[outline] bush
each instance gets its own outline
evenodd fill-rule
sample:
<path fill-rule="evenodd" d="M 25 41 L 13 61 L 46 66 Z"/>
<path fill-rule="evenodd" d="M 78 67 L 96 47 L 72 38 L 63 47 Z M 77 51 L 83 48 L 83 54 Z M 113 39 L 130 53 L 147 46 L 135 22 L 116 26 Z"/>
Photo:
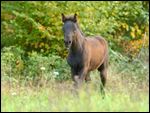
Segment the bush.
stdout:
<path fill-rule="evenodd" d="M 31 77 L 35 78 L 33 77 L 39 77 L 37 76 L 41 77 L 44 76 L 46 80 L 52 80 L 50 79 L 61 80 L 66 80 L 70 78 L 70 74 L 69 70 L 70 72 L 69 66 L 68 66 L 66 61 L 60 57 L 55 55 L 48 55 L 47 57 L 37 53 L 38 52 L 32 52 L 28 58 L 28 60 L 26 62 L 26 67 L 25 71 L 29 73 L 28 74 L 27 76 Z"/>
<path fill-rule="evenodd" d="M 53 55 L 43 56 L 43 55 L 36 52 L 32 52 L 28 57 L 26 56 L 25 55 L 23 50 L 19 47 L 11 46 L 13 47 L 4 47 L 1 52 L 2 68 L 1 67 L 2 73 L 2 77 L 6 78 L 4 79 L 9 79 L 13 78 L 13 80 L 24 80 L 38 81 L 43 78 L 43 79 L 47 81 L 50 80 L 57 80 L 61 81 L 62 80 L 66 80 L 70 79 L 70 70 L 68 65 L 65 59 L 63 59 L 59 56 Z"/>
<path fill-rule="evenodd" d="M 137 57 L 133 59 L 132 59 L 119 53 L 120 52 L 115 52 L 114 50 L 110 49 L 109 52 L 110 53 L 109 60 L 109 68 L 110 66 L 113 70 L 113 72 L 123 77 L 124 78 L 128 79 L 129 78 L 133 78 L 135 80 L 140 82 L 141 81 L 148 81 L 145 83 L 148 83 L 149 69 L 148 63 L 146 62 L 149 62 L 147 58 L 148 58 L 149 55 L 148 50 L 147 48 L 143 48 L 143 50 L 141 51 L 139 55 L 141 57 Z"/>
<path fill-rule="evenodd" d="M 2 68 L 1 68 L 3 80 L 4 78 L 8 80 L 17 81 L 15 80 L 26 81 L 35 81 L 35 83 L 37 83 L 41 81 L 47 82 L 51 80 L 55 80 L 62 81 L 71 79 L 71 75 L 70 68 L 65 59 L 63 59 L 59 56 L 54 55 L 50 54 L 47 56 L 45 56 L 36 52 L 32 52 L 29 56 L 25 56 L 24 51 L 19 47 L 11 46 L 13 47 L 4 47 L 1 52 Z M 126 56 L 124 56 L 121 54 L 112 50 L 111 48 L 109 51 L 109 68 L 113 69 L 114 73 L 119 75 L 123 77 L 128 77 L 135 78 L 140 81 L 147 80 L 148 74 L 148 64 L 147 62 L 149 54 L 148 53 L 148 49 L 143 49 L 139 55 L 140 57 L 135 58 L 137 59 L 132 60 Z M 143 59 L 147 59 L 147 60 L 144 61 Z"/>
<path fill-rule="evenodd" d="M 1 61 L 2 69 L 1 68 L 2 72 L 2 75 L 6 75 L 11 77 L 11 76 L 15 77 L 19 77 L 16 75 L 20 75 L 22 72 L 24 68 L 24 62 L 22 58 L 23 58 L 24 51 L 19 47 L 12 46 L 10 47 L 4 47 L 1 51 L 1 59 L 2 63 Z"/>
<path fill-rule="evenodd" d="M 96 2 L 98 1 L 91 2 L 77 1 L 71 2 L 67 1 L 39 2 L 22 1 L 22 2 L 16 1 L 18 2 L 2 2 L 2 11 L 1 15 L 2 19 L 2 32 L 1 36 L 2 46 L 18 45 L 22 47 L 27 51 L 24 52 L 29 52 L 36 51 L 43 54 L 48 55 L 49 53 L 56 54 L 62 57 L 66 57 L 66 51 L 64 47 L 63 40 L 62 28 L 61 13 L 68 14 L 72 14 L 76 12 L 78 14 L 78 18 L 79 24 L 81 28 L 86 35 L 101 35 L 106 38 L 109 43 L 109 45 L 113 50 L 121 52 L 128 52 L 123 50 L 127 47 L 124 43 L 128 43 L 133 40 L 137 40 L 142 39 L 145 32 L 148 32 L 149 18 L 149 2 L 143 1 L 138 1 L 128 2 L 122 1 L 110 2 L 106 1 Z M 141 48 L 141 43 L 137 49 Z M 134 50 L 135 53 L 139 51 Z"/>

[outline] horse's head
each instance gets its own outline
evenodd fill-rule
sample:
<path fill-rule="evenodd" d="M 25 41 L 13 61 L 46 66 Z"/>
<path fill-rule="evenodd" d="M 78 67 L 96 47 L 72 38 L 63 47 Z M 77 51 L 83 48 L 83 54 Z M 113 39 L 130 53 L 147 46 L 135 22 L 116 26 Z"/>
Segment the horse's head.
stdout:
<path fill-rule="evenodd" d="M 65 16 L 63 13 L 62 15 L 62 19 L 63 23 L 64 23 L 62 28 L 64 35 L 64 42 L 67 49 L 68 49 L 71 47 L 73 40 L 74 35 L 75 37 L 75 33 L 77 28 L 76 24 L 77 20 L 77 14 L 74 14 L 74 16 Z"/>

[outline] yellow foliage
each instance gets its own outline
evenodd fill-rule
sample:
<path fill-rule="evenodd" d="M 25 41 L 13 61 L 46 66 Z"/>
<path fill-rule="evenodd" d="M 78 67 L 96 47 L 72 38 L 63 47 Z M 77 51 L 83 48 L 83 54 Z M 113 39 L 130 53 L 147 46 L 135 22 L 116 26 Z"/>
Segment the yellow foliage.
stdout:
<path fill-rule="evenodd" d="M 22 70 L 24 67 L 23 61 L 21 60 L 17 60 L 16 63 L 16 67 L 18 71 Z"/>
<path fill-rule="evenodd" d="M 134 32 L 135 30 L 135 28 L 133 27 L 131 27 L 131 31 Z"/>
<path fill-rule="evenodd" d="M 41 48 L 41 52 L 44 52 L 43 48 L 42 50 Z"/>
<path fill-rule="evenodd" d="M 135 33 L 134 32 L 130 32 L 130 35 L 133 37 L 131 38 L 135 38 Z"/>
<path fill-rule="evenodd" d="M 26 53 L 30 56 L 32 54 L 29 52 Z"/>
<path fill-rule="evenodd" d="M 25 44 L 28 45 L 30 43 L 26 41 Z"/>
<path fill-rule="evenodd" d="M 49 49 L 49 45 L 47 44 L 45 44 L 45 48 L 48 49 Z"/>
<path fill-rule="evenodd" d="M 112 12 L 112 16 L 115 16 L 115 12 Z"/>
<path fill-rule="evenodd" d="M 39 30 L 43 32 L 45 31 L 45 27 L 41 25 L 41 26 L 38 27 Z"/>
<path fill-rule="evenodd" d="M 35 43 L 35 48 L 38 48 L 38 43 Z"/>
<path fill-rule="evenodd" d="M 136 24 L 135 23 L 135 28 L 136 30 L 139 29 L 138 25 Z"/>
<path fill-rule="evenodd" d="M 39 46 L 40 47 L 44 46 L 44 43 L 42 41 Z"/>
<path fill-rule="evenodd" d="M 149 41 L 148 37 L 145 37 L 145 39 L 143 33 L 142 35 L 143 37 L 140 39 L 136 40 L 132 40 L 128 42 L 127 41 L 125 42 L 124 40 L 123 45 L 124 51 L 134 57 L 135 56 L 139 53 L 140 49 L 144 46 L 148 46 L 149 42 Z"/>
<path fill-rule="evenodd" d="M 141 33 L 142 33 L 140 29 L 137 29 L 137 35 L 141 35 Z"/>
<path fill-rule="evenodd" d="M 34 43 L 29 44 L 32 46 L 34 46 Z"/>

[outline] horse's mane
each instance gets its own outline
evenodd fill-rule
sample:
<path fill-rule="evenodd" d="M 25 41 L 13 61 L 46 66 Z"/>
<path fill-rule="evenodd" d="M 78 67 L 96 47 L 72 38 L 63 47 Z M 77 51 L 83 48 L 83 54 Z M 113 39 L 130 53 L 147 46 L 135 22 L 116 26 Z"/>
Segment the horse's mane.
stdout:
<path fill-rule="evenodd" d="M 80 32 L 84 37 L 85 35 L 81 30 L 78 23 L 76 21 L 76 24 Z"/>

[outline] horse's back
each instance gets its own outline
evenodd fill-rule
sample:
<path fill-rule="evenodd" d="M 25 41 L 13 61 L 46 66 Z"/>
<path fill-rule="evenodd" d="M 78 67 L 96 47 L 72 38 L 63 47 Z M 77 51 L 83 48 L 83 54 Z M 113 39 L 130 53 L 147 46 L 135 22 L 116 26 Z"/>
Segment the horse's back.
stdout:
<path fill-rule="evenodd" d="M 107 49 L 108 43 L 107 45 L 107 41 L 102 37 L 100 36 L 96 36 L 94 37 L 87 37 L 85 38 L 88 44 L 94 47 L 97 46 L 97 47 L 101 47 L 102 45 L 102 48 L 100 49 L 105 48 Z"/>

